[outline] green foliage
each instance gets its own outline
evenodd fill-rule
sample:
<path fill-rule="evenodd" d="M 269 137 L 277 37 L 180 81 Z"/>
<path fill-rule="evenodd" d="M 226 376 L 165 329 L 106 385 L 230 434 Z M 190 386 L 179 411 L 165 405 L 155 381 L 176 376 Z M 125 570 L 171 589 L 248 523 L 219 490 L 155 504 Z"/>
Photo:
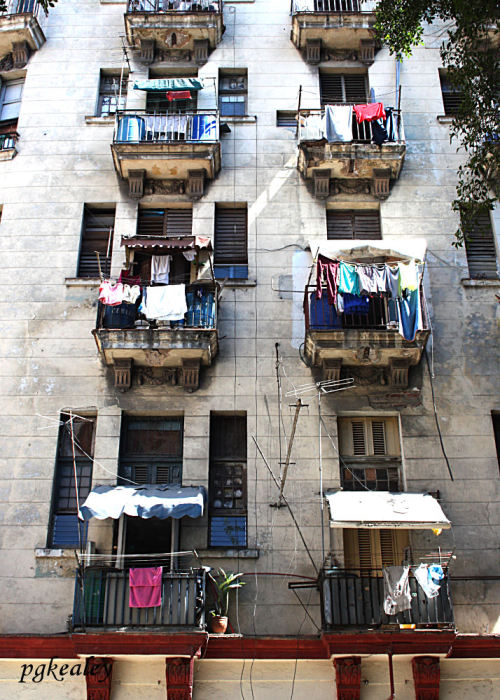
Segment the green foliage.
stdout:
<path fill-rule="evenodd" d="M 214 576 L 211 572 L 208 575 L 213 585 L 213 589 L 215 597 L 213 609 L 209 612 L 215 616 L 227 616 L 228 611 L 230 590 L 240 588 L 246 584 L 238 579 L 244 574 L 240 573 L 235 574 L 231 572 L 226 573 L 222 568 L 219 568 Z"/>
<path fill-rule="evenodd" d="M 495 201 L 500 199 L 500 85 L 499 72 L 500 6 L 497 0 L 380 0 L 377 9 L 376 31 L 378 36 L 399 61 L 410 55 L 415 46 L 423 43 L 424 23 L 436 22 L 435 37 L 444 36 L 440 51 L 444 68 L 453 87 L 462 97 L 460 107 L 451 124 L 450 136 L 466 154 L 466 162 L 459 168 L 456 195 L 451 207 L 461 215 L 461 222 L 456 234 L 455 246 L 462 246 L 472 222 L 486 210 L 491 210 Z"/>

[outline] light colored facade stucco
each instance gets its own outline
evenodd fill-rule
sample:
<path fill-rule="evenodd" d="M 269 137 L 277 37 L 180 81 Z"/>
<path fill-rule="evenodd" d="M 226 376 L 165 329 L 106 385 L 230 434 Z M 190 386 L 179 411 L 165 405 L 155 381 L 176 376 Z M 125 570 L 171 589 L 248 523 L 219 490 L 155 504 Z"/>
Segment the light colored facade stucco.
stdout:
<path fill-rule="evenodd" d="M 117 205 L 111 275 L 118 275 L 125 257 L 119 239 L 135 231 L 138 206 L 118 180 L 111 157 L 113 126 L 84 119 L 95 113 L 100 71 L 122 68 L 125 2 L 59 0 L 45 23 L 46 43 L 31 57 L 25 69 L 1 78 L 25 76 L 16 158 L 0 163 L 0 244 L 2 263 L 1 339 L 0 628 L 2 634 L 63 634 L 73 603 L 72 553 L 34 553 L 46 547 L 60 411 L 66 409 L 97 414 L 93 483 L 115 483 L 122 412 L 184 417 L 183 484 L 208 485 L 209 411 L 246 411 L 248 436 L 248 550 L 258 550 L 258 556 L 213 557 L 204 552 L 203 563 L 248 573 L 231 617 L 235 631 L 251 635 L 314 635 L 317 631 L 287 587 L 287 577 L 260 576 L 261 572 L 315 576 L 288 510 L 271 508 L 278 491 L 255 447 L 254 435 L 276 474 L 279 470 L 278 419 L 275 343 L 279 343 L 283 393 L 319 378 L 300 360 L 299 347 L 304 338 L 302 294 L 312 260 L 306 241 L 326 239 L 325 202 L 316 199 L 297 171 L 297 145 L 294 129 L 276 127 L 276 110 L 296 111 L 302 85 L 302 108 L 320 108 L 318 67 L 307 64 L 290 40 L 290 0 L 224 3 L 224 37 L 197 75 L 217 78 L 219 68 L 245 68 L 248 72 L 248 119 L 229 123 L 232 133 L 222 136 L 222 169 L 200 200 L 193 203 L 193 234 L 213 236 L 215 203 L 248 203 L 249 284 L 224 287 L 219 311 L 219 353 L 211 366 L 202 370 L 199 390 L 189 394 L 180 387 L 134 385 L 126 394 L 114 390 L 112 374 L 99 357 L 91 331 L 95 326 L 97 286 L 75 281 L 84 203 Z M 452 532 L 441 535 L 444 549 L 453 550 L 451 593 L 458 631 L 475 634 L 500 632 L 500 582 L 481 577 L 499 575 L 500 475 L 490 413 L 499 411 L 498 282 L 470 283 L 464 250 L 452 247 L 457 220 L 450 207 L 455 191 L 456 170 L 463 159 L 449 139 L 449 125 L 436 120 L 443 112 L 439 75 L 440 28 L 429 28 L 425 41 L 401 67 L 402 109 L 407 149 L 402 171 L 385 202 L 366 194 L 336 195 L 327 199 L 328 208 L 380 207 L 382 238 L 395 242 L 399 236 L 422 236 L 428 243 L 425 284 L 431 320 L 436 402 L 444 444 L 455 479 L 450 479 L 437 434 L 426 359 L 412 371 L 410 388 L 421 387 L 421 404 L 412 407 L 373 409 L 365 386 L 322 398 L 321 412 L 334 441 L 337 436 L 337 415 L 397 416 L 400 432 L 403 478 L 407 491 L 439 491 L 443 510 L 452 523 Z M 285 491 L 317 566 L 322 562 L 317 398 L 311 394 L 301 412 Z M 496 698 L 498 669 L 493 662 L 447 661 L 441 664 L 441 698 Z M 135 659 L 115 665 L 113 698 L 165 697 L 164 663 Z M 194 698 L 234 698 L 240 695 L 241 661 L 196 661 Z M 0 697 L 85 697 L 82 678 L 48 686 L 18 685 L 19 663 L 1 662 Z M 252 668 L 255 698 L 289 697 L 295 662 L 258 662 Z M 298 661 L 294 697 L 332 698 L 335 675 L 330 661 Z M 369 84 L 386 103 L 395 102 L 396 63 L 385 48 L 380 50 L 368 70 Z M 375 657 L 363 663 L 362 698 L 384 698 L 388 695 L 386 659 Z M 323 431 L 322 462 L 325 489 L 339 487 L 339 457 Z M 183 523 L 180 548 L 208 550 L 205 519 Z M 143 107 L 144 93 L 130 89 L 134 80 L 148 77 L 148 67 L 129 49 L 131 71 L 127 107 Z M 413 698 L 411 667 L 406 656 L 395 658 L 397 697 Z M 89 537 L 99 545 L 110 545 L 110 521 L 92 522 Z M 321 619 L 318 593 L 305 590 L 301 595 L 317 625 Z M 329 531 L 327 506 L 323 510 L 326 550 L 339 551 L 341 539 Z M 157 205 L 190 200 L 184 195 L 148 195 L 140 201 Z M 294 398 L 282 396 L 283 425 L 290 434 Z M 433 534 L 414 534 L 417 547 L 437 547 Z M 359 64 L 328 62 L 328 68 L 359 68 Z M 248 661 L 241 681 L 248 696 Z"/>

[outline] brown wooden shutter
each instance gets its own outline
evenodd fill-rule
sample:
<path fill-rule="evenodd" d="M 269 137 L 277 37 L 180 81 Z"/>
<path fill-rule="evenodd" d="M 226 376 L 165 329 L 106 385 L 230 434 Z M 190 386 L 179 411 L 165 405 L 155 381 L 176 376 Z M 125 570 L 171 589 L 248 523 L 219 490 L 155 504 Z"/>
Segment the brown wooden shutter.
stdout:
<path fill-rule="evenodd" d="M 352 429 L 353 451 L 353 455 L 363 456 L 367 454 L 365 434 L 365 424 L 364 419 L 360 421 L 352 421 L 351 425 Z"/>
<path fill-rule="evenodd" d="M 357 74 L 355 75 L 347 75 L 343 76 L 345 89 L 345 101 L 348 103 L 365 103 L 367 98 L 366 82 L 366 78 L 364 74 Z"/>
<path fill-rule="evenodd" d="M 377 421 L 373 420 L 371 423 L 372 432 L 373 448 L 373 455 L 385 455 L 387 452 L 386 448 L 385 429 L 385 425 L 384 421 Z"/>
<path fill-rule="evenodd" d="M 216 207 L 215 216 L 215 241 L 214 262 L 218 264 L 247 264 L 248 260 L 247 249 L 247 209 L 239 208 L 228 208 L 230 209 Z"/>
<path fill-rule="evenodd" d="M 138 215 L 137 230 L 138 235 L 154 237 L 155 236 L 164 236 L 164 226 L 165 212 L 164 210 L 144 209 L 139 209 Z"/>
<path fill-rule="evenodd" d="M 77 276 L 83 278 L 99 278 L 99 268 L 95 250 L 99 253 L 102 274 L 108 277 L 110 272 L 115 214 L 115 209 L 100 209 L 85 206 Z M 106 256 L 109 249 L 109 257 Z"/>
<path fill-rule="evenodd" d="M 342 103 L 344 100 L 343 85 L 342 80 L 343 76 L 336 74 L 324 73 L 320 73 L 320 88 L 321 104 L 323 105 L 327 104 Z"/>
<path fill-rule="evenodd" d="M 470 277 L 477 279 L 485 278 L 488 279 L 498 279 L 496 251 L 490 216 L 487 211 L 483 214 L 478 216 L 473 226 L 468 232 L 468 236 L 465 240 L 466 253 Z"/>
<path fill-rule="evenodd" d="M 192 235 L 192 209 L 168 209 L 166 212 L 164 232 L 166 236 L 188 236 Z"/>
<path fill-rule="evenodd" d="M 327 237 L 329 240 L 342 239 L 381 239 L 380 217 L 378 211 L 338 210 L 327 210 Z"/>

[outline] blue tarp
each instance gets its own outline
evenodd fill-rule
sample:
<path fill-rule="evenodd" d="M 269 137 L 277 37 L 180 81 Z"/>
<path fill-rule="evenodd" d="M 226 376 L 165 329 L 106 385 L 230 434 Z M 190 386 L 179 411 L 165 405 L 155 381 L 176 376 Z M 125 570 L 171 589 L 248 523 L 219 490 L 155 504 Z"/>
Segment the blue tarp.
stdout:
<path fill-rule="evenodd" d="M 170 79 L 157 79 L 141 80 L 135 81 L 133 88 L 135 90 L 143 90 L 152 92 L 156 92 L 192 90 L 196 91 L 204 88 L 203 81 L 197 78 L 174 78 Z"/>
<path fill-rule="evenodd" d="M 133 486 L 98 486 L 93 489 L 80 509 L 79 516 L 82 520 L 88 520 L 94 517 L 100 520 L 108 518 L 118 519 L 122 514 L 149 519 L 153 517 L 164 519 L 171 517 L 177 519 L 186 516 L 197 518 L 202 516 L 206 499 L 206 489 L 202 486 L 188 486 L 184 487 L 177 484 L 148 484 Z"/>

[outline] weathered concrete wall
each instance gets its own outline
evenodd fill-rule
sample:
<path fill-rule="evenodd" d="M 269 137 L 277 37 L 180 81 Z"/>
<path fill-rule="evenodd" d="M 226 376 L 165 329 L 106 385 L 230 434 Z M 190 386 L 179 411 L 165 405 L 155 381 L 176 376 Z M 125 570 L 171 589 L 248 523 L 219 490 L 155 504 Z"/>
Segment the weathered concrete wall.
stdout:
<path fill-rule="evenodd" d="M 297 145 L 293 131 L 276 127 L 276 110 L 296 110 L 299 85 L 303 85 L 303 107 L 319 107 L 318 67 L 307 66 L 290 41 L 289 0 L 225 5 L 225 38 L 198 74 L 216 77 L 218 68 L 248 68 L 248 112 L 256 121 L 234 124 L 222 141 L 223 165 L 220 175 L 193 209 L 195 233 L 212 235 L 215 202 L 248 202 L 250 278 L 257 284 L 224 289 L 220 320 L 220 353 L 214 365 L 203 372 L 200 390 L 190 395 L 177 388 L 134 386 L 127 394 L 118 394 L 96 351 L 91 332 L 95 320 L 97 288 L 65 282 L 76 274 L 83 203 L 117 203 L 112 270 L 121 269 L 120 236 L 135 230 L 137 207 L 117 180 L 110 154 L 112 127 L 85 123 L 85 116 L 94 114 L 100 69 L 119 69 L 122 61 L 123 4 L 60 0 L 49 16 L 46 43 L 29 61 L 18 130 L 21 135 L 15 160 L 0 163 L 2 313 L 1 362 L 0 596 L 2 632 L 62 632 L 72 608 L 74 582 L 56 567 L 35 557 L 35 547 L 45 547 L 55 461 L 58 415 L 63 408 L 97 412 L 94 482 L 114 482 L 122 411 L 185 416 L 183 482 L 208 484 L 209 410 L 245 410 L 248 417 L 249 547 L 261 550 L 259 560 L 209 559 L 205 562 L 250 573 L 232 618 L 234 627 L 248 634 L 304 634 L 317 632 L 287 587 L 286 578 L 260 577 L 258 571 L 312 575 L 312 567 L 286 510 L 270 509 L 278 494 L 251 438 L 255 435 L 275 472 L 279 472 L 278 413 L 275 367 L 275 342 L 286 370 L 283 391 L 316 378 L 298 357 L 303 335 L 302 295 L 277 292 L 280 276 L 292 276 L 288 289 L 301 290 L 310 259 L 303 242 L 326 239 L 325 204 L 314 199 L 296 171 Z M 455 481 L 450 481 L 436 430 L 428 372 L 424 363 L 410 375 L 413 383 L 422 388 L 422 405 L 398 411 L 387 407 L 385 414 L 400 416 L 404 476 L 409 490 L 440 490 L 445 512 L 453 523 L 453 540 L 443 538 L 443 549 L 454 547 L 453 573 L 462 576 L 499 574 L 497 528 L 500 523 L 499 475 L 490 412 L 499 409 L 496 302 L 493 285 L 468 286 L 465 253 L 451 246 L 457 221 L 450 208 L 460 156 L 449 142 L 449 127 L 435 119 L 443 110 L 439 79 L 439 37 L 433 33 L 401 68 L 402 101 L 408 151 L 401 176 L 380 208 L 383 238 L 416 235 L 428 239 L 427 275 L 433 334 L 434 383 L 441 430 Z M 287 494 L 316 563 L 322 563 L 318 470 L 318 408 L 313 397 L 299 419 Z M 500 612 L 500 587 L 497 582 L 459 582 L 452 586 L 456 617 L 460 631 L 494 632 Z M 376 415 L 366 387 L 323 398 L 322 412 L 334 440 L 338 414 Z M 395 62 L 383 49 L 369 70 L 370 85 L 386 104 L 395 103 Z M 339 486 L 339 465 L 335 449 L 324 435 L 322 450 L 325 488 Z M 206 522 L 184 523 L 181 546 L 206 548 Z M 376 203 L 369 195 L 339 195 L 327 204 Z M 110 542 L 110 524 L 92 525 L 97 543 Z M 317 593 L 302 594 L 316 622 L 320 621 Z M 293 414 L 292 399 L 283 398 L 284 425 L 289 433 Z M 131 51 L 131 81 L 148 74 Z M 159 206 L 177 200 L 173 195 L 146 198 Z M 129 90 L 129 107 L 141 97 Z"/>

